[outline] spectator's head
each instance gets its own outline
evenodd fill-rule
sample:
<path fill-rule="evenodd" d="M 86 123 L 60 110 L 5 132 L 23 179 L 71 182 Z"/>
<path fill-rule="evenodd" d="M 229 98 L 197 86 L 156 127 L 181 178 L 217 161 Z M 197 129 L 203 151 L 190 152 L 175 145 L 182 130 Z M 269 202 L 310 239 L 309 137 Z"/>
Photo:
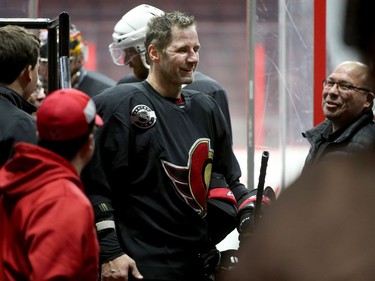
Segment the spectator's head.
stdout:
<path fill-rule="evenodd" d="M 333 130 L 334 131 L 349 124 L 362 115 L 364 111 L 372 109 L 373 101 L 374 97 L 372 80 L 370 71 L 368 66 L 362 63 L 353 61 L 347 61 L 338 65 L 323 83 L 322 107 L 324 116 L 332 122 Z"/>
<path fill-rule="evenodd" d="M 37 112 L 37 128 L 39 140 L 38 144 L 43 147 L 53 151 L 70 161 L 80 152 L 82 148 L 86 146 L 87 152 L 85 160 L 90 160 L 92 155 L 94 143 L 93 142 L 93 133 L 97 126 L 101 126 L 103 123 L 102 119 L 96 113 L 96 108 L 94 102 L 88 95 L 77 89 L 70 88 L 68 89 L 60 89 L 51 93 L 44 99 Z"/>
<path fill-rule="evenodd" d="M 11 88 L 26 99 L 28 99 L 32 92 L 35 91 L 38 78 L 38 72 L 39 62 L 38 64 L 40 42 L 38 37 L 23 27 L 12 25 L 0 27 L 0 84 Z"/>
<path fill-rule="evenodd" d="M 129 65 L 133 70 L 134 75 L 141 80 L 147 78 L 149 66 L 146 59 L 146 49 L 144 43 L 146 36 L 146 32 L 147 24 L 151 18 L 165 13 L 163 11 L 150 5 L 142 4 L 127 12 L 117 23 L 114 28 L 114 31 L 112 35 L 113 41 L 109 46 L 109 50 L 114 63 L 118 65 Z"/>
<path fill-rule="evenodd" d="M 77 28 L 73 23 L 70 26 L 69 50 L 70 60 L 70 70 L 72 78 L 72 85 L 75 84 L 73 80 L 78 78 L 81 69 L 84 65 L 87 59 L 88 53 L 87 44 L 85 40 L 83 40 L 81 32 Z M 40 64 L 39 71 L 40 79 L 43 85 L 47 92 L 48 86 L 48 42 L 47 31 L 43 30 L 39 36 L 42 42 L 40 49 Z M 59 49 L 57 41 L 57 50 Z"/>

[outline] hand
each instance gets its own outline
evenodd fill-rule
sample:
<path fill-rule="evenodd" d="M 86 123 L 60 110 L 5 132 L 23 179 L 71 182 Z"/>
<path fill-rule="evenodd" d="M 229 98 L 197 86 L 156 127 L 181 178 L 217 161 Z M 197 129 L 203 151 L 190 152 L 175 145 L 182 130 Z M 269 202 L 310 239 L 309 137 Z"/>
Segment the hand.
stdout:
<path fill-rule="evenodd" d="M 238 231 L 241 235 L 242 234 L 246 232 L 252 232 L 255 222 L 253 210 L 249 210 L 242 212 L 240 215 L 238 227 Z"/>
<path fill-rule="evenodd" d="M 249 209 L 240 214 L 239 219 L 239 223 L 237 228 L 239 235 L 238 240 L 239 238 L 240 243 L 242 242 L 253 233 L 255 226 L 255 222 L 253 210 Z"/>
<path fill-rule="evenodd" d="M 129 281 L 129 272 L 137 279 L 143 279 L 143 277 L 138 270 L 135 261 L 127 255 L 125 254 L 111 261 L 102 264 L 101 269 L 101 281 Z"/>
<path fill-rule="evenodd" d="M 240 241 L 252 234 L 255 228 L 256 219 L 254 215 L 255 215 L 255 206 L 257 190 L 256 188 L 249 193 L 248 197 L 243 200 L 242 201 L 239 208 L 239 219 L 237 229 L 239 233 L 239 239 Z M 262 214 L 272 203 L 272 202 L 276 200 L 276 195 L 271 187 L 267 186 L 263 193 L 262 206 L 266 208 L 262 208 Z"/>

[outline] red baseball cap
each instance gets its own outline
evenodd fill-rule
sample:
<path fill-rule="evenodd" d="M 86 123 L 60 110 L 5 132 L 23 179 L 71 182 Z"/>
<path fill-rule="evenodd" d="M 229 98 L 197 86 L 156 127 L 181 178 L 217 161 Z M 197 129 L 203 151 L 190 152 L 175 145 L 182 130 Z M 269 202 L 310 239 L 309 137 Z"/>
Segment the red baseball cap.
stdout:
<path fill-rule="evenodd" d="M 100 116 L 96 114 L 96 106 L 92 99 L 85 93 L 79 90 L 72 88 L 63 88 L 55 91 L 49 94 L 43 101 L 37 111 L 37 128 L 40 139 L 52 141 L 65 141 L 77 138 L 89 133 L 90 125 L 95 120 L 95 125 L 99 126 L 103 125 L 103 121 Z"/>

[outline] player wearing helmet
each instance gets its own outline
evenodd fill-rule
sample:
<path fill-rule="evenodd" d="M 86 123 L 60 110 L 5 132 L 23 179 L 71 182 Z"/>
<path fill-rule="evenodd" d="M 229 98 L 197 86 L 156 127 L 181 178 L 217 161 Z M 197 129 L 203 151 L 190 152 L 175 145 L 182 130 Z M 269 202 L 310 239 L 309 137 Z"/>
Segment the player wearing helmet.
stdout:
<path fill-rule="evenodd" d="M 117 23 L 114 28 L 114 31 L 112 35 L 113 41 L 109 46 L 109 50 L 114 63 L 117 65 L 129 65 L 133 68 L 133 72 L 135 77 L 134 81 L 147 79 L 149 65 L 146 60 L 146 51 L 144 43 L 146 34 L 146 29 L 148 21 L 155 16 L 164 14 L 163 11 L 150 5 L 143 4 L 134 8 L 125 14 Z M 133 59 L 136 63 L 132 63 Z"/>
<path fill-rule="evenodd" d="M 115 85 L 116 83 L 114 80 L 96 71 L 90 71 L 84 68 L 84 65 L 87 60 L 88 54 L 87 44 L 83 39 L 81 33 L 74 24 L 71 24 L 70 29 L 70 43 L 69 41 L 70 49 L 69 53 L 70 55 L 70 63 L 71 81 L 72 87 L 80 90 L 92 97 L 104 89 Z M 48 87 L 48 62 L 47 49 L 48 45 L 45 30 L 39 36 L 42 42 L 40 53 L 40 62 L 39 75 L 45 89 L 48 93 L 47 85 Z"/>
<path fill-rule="evenodd" d="M 155 16 L 164 14 L 164 11 L 150 5 L 142 4 L 125 13 L 115 26 L 114 31 L 112 35 L 113 41 L 109 46 L 109 50 L 114 63 L 117 65 L 128 65 L 134 72 L 125 76 L 118 81 L 118 84 L 137 82 L 147 79 L 150 68 L 146 58 L 146 50 L 144 44 L 146 33 L 146 29 L 148 21 Z M 229 125 L 230 131 L 232 131 L 227 94 L 225 89 L 216 81 L 210 77 L 200 72 L 196 71 L 194 75 L 194 79 L 193 83 L 185 85 L 186 89 L 196 90 L 209 95 L 217 101 Z"/>

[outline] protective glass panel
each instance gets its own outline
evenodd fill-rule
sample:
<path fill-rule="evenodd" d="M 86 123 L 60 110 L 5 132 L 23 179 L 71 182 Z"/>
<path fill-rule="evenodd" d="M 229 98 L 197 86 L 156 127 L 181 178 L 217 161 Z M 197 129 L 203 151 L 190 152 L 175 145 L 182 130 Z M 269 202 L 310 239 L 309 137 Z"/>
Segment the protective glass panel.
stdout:
<path fill-rule="evenodd" d="M 254 78 L 253 82 L 254 102 L 253 116 L 254 120 L 254 186 L 258 184 L 258 174 L 261 157 L 261 153 L 265 150 L 270 152 L 266 179 L 266 183 L 279 191 L 291 182 L 300 174 L 309 146 L 307 142 L 300 133 L 311 128 L 313 124 L 313 38 L 314 31 L 313 16 L 314 12 L 313 1 L 305 0 L 284 1 L 280 0 L 257 0 L 255 14 L 254 24 L 255 35 L 253 43 L 254 53 Z"/>

